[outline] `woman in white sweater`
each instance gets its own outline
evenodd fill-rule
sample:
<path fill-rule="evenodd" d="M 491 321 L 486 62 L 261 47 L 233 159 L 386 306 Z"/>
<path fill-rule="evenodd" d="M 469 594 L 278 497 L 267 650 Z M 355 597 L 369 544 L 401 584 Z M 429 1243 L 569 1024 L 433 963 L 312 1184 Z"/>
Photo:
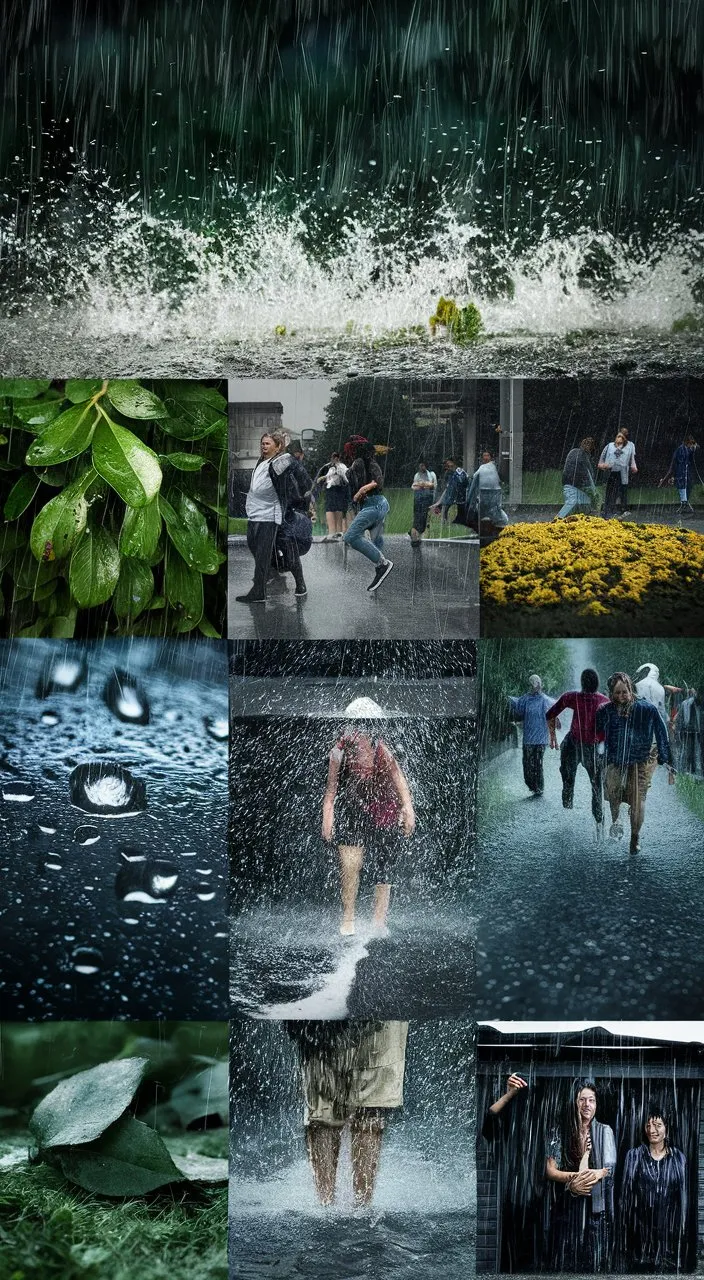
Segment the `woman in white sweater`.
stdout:
<path fill-rule="evenodd" d="M 628 488 L 630 475 L 637 473 L 634 444 L 628 440 L 628 431 L 622 428 L 617 434 L 613 442 L 605 446 L 598 463 L 598 469 L 607 473 L 606 489 L 602 514 L 606 519 L 616 514 L 617 507 L 620 502 L 622 516 L 628 515 Z"/>

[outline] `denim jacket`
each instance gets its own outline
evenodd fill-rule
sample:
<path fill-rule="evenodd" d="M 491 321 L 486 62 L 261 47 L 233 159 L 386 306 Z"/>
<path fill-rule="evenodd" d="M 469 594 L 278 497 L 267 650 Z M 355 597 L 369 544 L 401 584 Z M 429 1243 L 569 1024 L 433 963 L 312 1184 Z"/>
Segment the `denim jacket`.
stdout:
<path fill-rule="evenodd" d="M 628 714 L 620 715 L 612 701 L 600 707 L 596 716 L 596 728 L 598 733 L 604 733 L 605 737 L 607 763 L 621 767 L 626 767 L 633 764 L 644 763 L 648 760 L 654 737 L 657 748 L 657 759 L 659 764 L 672 764 L 667 728 L 661 716 L 653 704 L 638 697 L 630 706 Z"/>

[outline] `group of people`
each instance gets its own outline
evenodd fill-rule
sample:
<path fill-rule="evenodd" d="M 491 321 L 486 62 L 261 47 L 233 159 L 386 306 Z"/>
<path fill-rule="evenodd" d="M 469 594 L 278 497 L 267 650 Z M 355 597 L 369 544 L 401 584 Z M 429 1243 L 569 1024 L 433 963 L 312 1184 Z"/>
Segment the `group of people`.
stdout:
<path fill-rule="evenodd" d="M 523 724 L 523 771 L 525 783 L 534 798 L 544 795 L 544 755 L 546 748 L 558 749 L 557 734 L 561 712 L 572 711 L 571 725 L 559 748 L 563 808 L 572 809 L 576 776 L 581 764 L 590 781 L 592 814 L 600 837 L 604 826 L 603 797 L 607 800 L 611 815 L 610 838 L 619 840 L 625 834 L 620 814 L 622 803 L 628 807 L 630 826 L 630 853 L 639 853 L 647 793 L 658 765 L 667 768 L 669 782 L 674 782 L 675 771 L 665 710 L 666 691 L 678 692 L 674 687 L 660 685 L 658 668 L 649 662 L 638 669 L 635 681 L 624 670 L 613 673 L 607 681 L 608 696 L 599 692 L 600 679 L 597 671 L 588 667 L 581 672 L 579 690 L 567 691 L 556 699 L 545 693 L 540 675 L 531 675 L 527 693 L 509 698 L 509 714 Z"/>
<path fill-rule="evenodd" d="M 547 1257 L 541 1260 L 552 1271 L 584 1274 L 611 1271 L 618 1262 L 623 1270 L 646 1273 L 681 1270 L 685 1259 L 689 1174 L 686 1156 L 671 1140 L 669 1119 L 661 1103 L 652 1100 L 642 1111 L 642 1141 L 628 1149 L 620 1162 L 614 1128 L 596 1119 L 598 1108 L 597 1084 L 591 1079 L 584 1078 L 574 1081 L 562 1125 L 545 1134 L 544 1183 L 550 1211 L 547 1232 Z M 504 1130 L 507 1106 L 520 1094 L 526 1094 L 528 1086 L 523 1076 L 510 1074 L 505 1092 L 490 1106 L 483 1124 L 483 1137 L 494 1142 Z"/>
<path fill-rule="evenodd" d="M 394 562 L 384 553 L 384 527 L 390 508 L 384 489 L 384 476 L 373 445 L 362 437 L 353 437 L 346 447 L 348 462 L 335 451 L 313 480 L 306 469 L 302 449 L 288 446 L 288 438 L 282 431 L 265 432 L 260 439 L 260 456 L 253 470 L 245 507 L 247 518 L 247 543 L 254 560 L 253 584 L 248 592 L 235 597 L 237 602 L 249 605 L 266 603 L 266 584 L 275 573 L 292 573 L 297 599 L 308 595 L 301 560 L 311 546 L 317 498 L 324 491 L 327 532 L 325 541 L 340 541 L 372 562 L 374 575 L 366 590 L 373 594 L 393 570 Z M 410 534 L 412 545 L 419 545 L 431 511 L 448 520 L 451 507 L 457 507 L 455 521 L 464 525 L 468 480 L 467 474 L 454 458 L 445 460 L 445 487 L 437 499 L 437 477 L 421 459 L 411 487 L 414 499 L 413 525 Z"/>
<path fill-rule="evenodd" d="M 607 518 L 628 516 L 629 481 L 638 473 L 634 444 L 629 438 L 628 428 L 621 428 L 601 452 L 595 467 L 596 443 L 594 437 L 586 437 L 568 452 L 563 469 L 562 478 L 564 503 L 556 518 L 560 520 L 579 513 L 588 513 L 598 508 L 597 472 L 604 473 L 606 484 L 601 515 Z M 658 482 L 659 488 L 670 482 L 677 488 L 680 501 L 676 514 L 680 516 L 693 516 L 695 511 L 690 499 L 694 485 L 700 478 L 696 465 L 697 442 L 689 431 L 673 453 L 668 471 Z"/>

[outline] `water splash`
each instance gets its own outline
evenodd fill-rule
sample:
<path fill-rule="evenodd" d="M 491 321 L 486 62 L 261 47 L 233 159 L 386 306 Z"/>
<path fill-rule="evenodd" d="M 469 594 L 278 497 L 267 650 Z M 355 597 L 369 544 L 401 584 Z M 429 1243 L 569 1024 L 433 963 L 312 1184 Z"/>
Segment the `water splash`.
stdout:
<path fill-rule="evenodd" d="M 129 770 L 117 764 L 105 762 L 77 766 L 70 775 L 69 783 L 72 803 L 87 812 L 107 817 L 130 816 L 145 809 L 147 804 L 145 784 L 133 777 Z"/>

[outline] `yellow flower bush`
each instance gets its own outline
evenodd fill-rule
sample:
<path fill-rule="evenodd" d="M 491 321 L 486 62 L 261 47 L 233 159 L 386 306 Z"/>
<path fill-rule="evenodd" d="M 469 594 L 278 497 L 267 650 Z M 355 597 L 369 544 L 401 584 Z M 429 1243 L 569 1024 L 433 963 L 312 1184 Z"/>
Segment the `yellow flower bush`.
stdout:
<path fill-rule="evenodd" d="M 704 535 L 691 531 L 652 524 L 643 525 L 580 515 L 573 520 L 539 523 L 520 523 L 506 528 L 497 540 L 481 551 L 481 595 L 488 606 L 539 608 L 568 603 L 587 618 L 640 607 L 649 594 L 686 606 L 704 606 Z"/>

